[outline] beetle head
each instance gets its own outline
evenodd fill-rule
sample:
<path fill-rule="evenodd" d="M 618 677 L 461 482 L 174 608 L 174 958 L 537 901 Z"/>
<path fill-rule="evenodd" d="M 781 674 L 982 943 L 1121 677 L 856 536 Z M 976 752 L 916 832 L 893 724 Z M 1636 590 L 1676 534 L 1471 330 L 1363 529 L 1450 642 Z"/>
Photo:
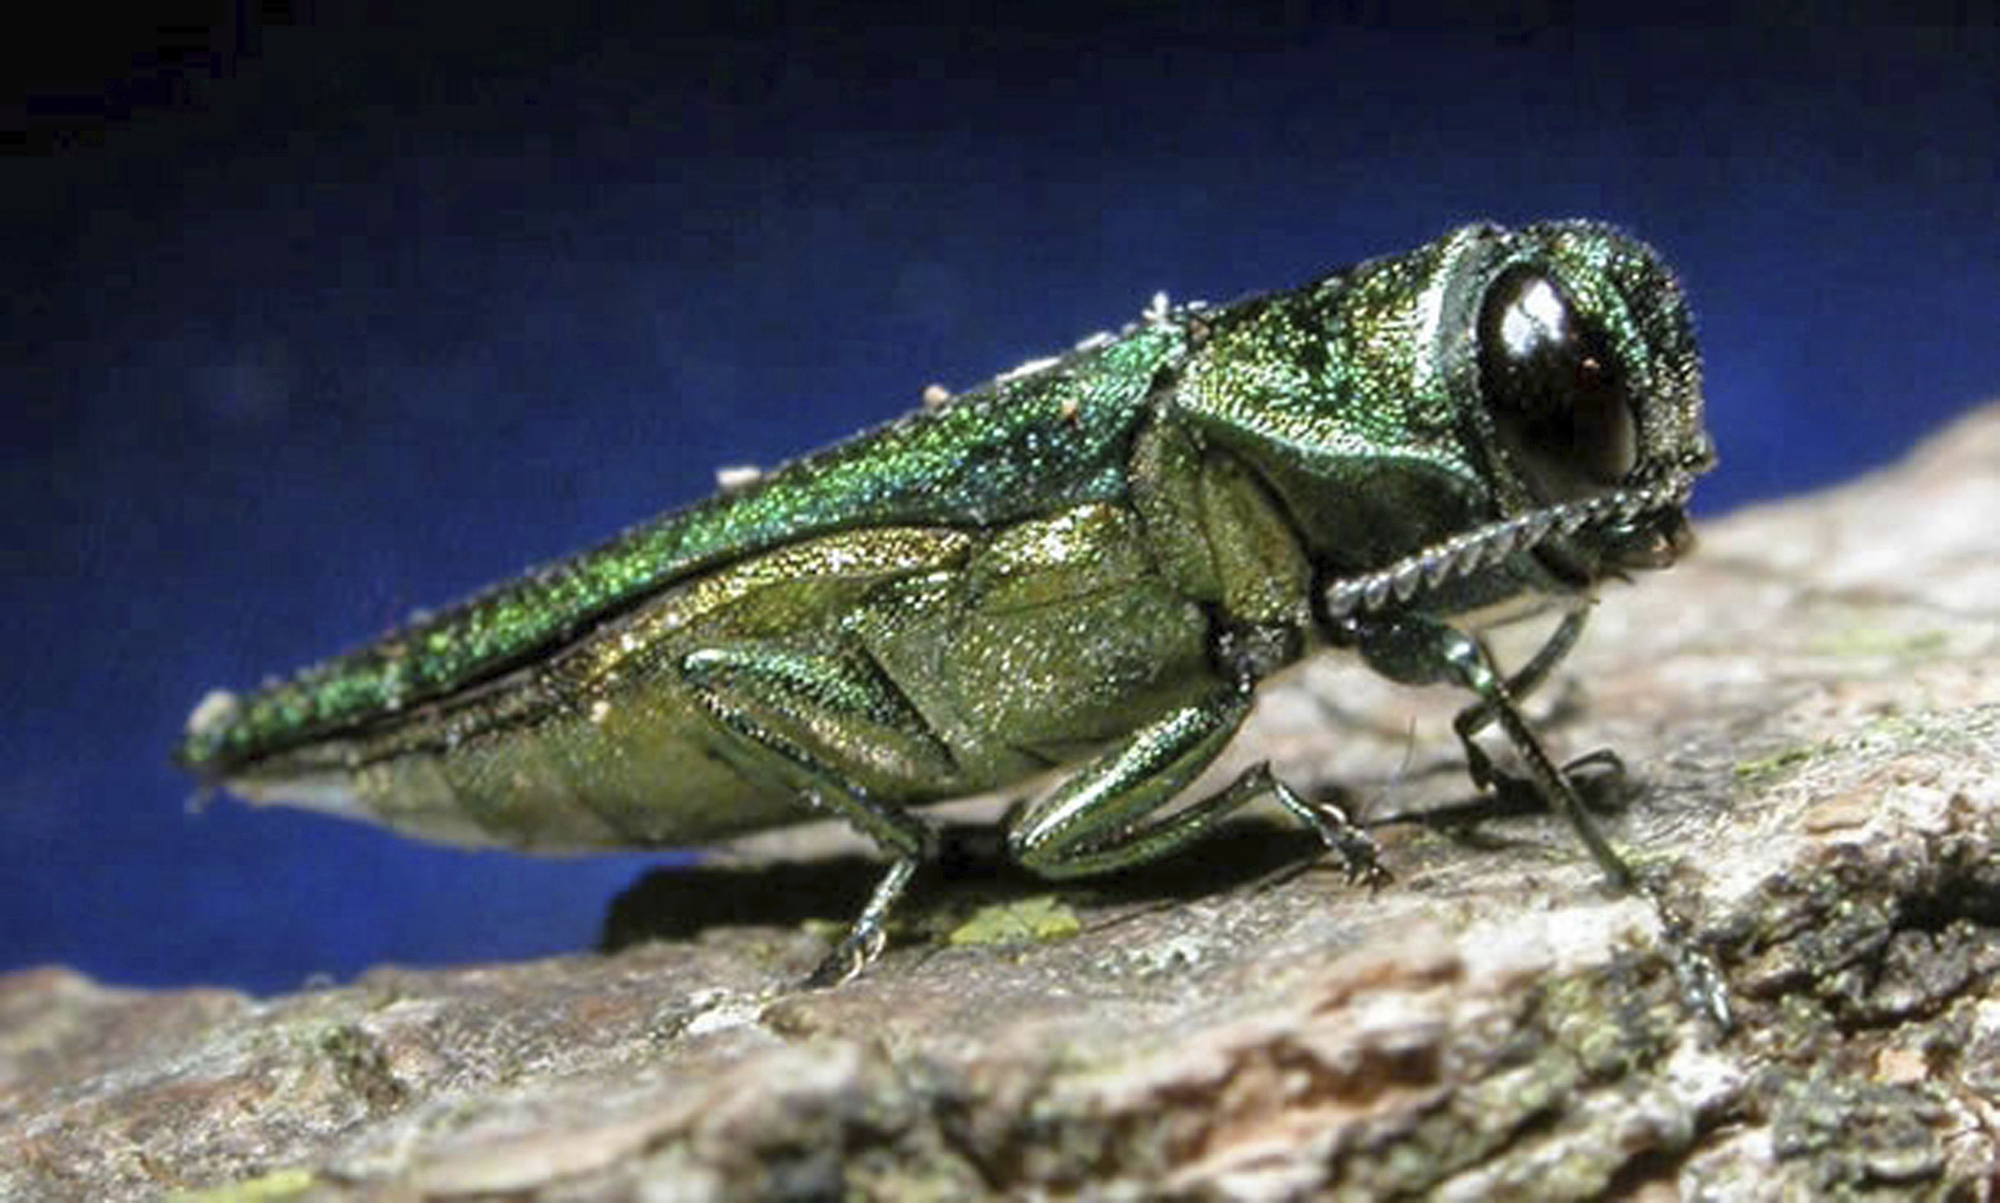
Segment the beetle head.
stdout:
<path fill-rule="evenodd" d="M 1457 328 L 1438 331 L 1457 345 L 1444 351 L 1453 390 L 1476 403 L 1456 405 L 1468 442 L 1483 459 L 1502 514 L 1589 505 L 1600 518 L 1543 540 L 1531 550 L 1555 575 L 1582 583 L 1606 574 L 1668 565 L 1693 543 L 1683 504 L 1692 479 L 1715 464 L 1713 444 L 1703 425 L 1700 368 L 1689 310 L 1676 277 L 1648 247 L 1599 224 L 1566 222 L 1532 226 L 1511 235 L 1494 231 L 1459 262 L 1458 313 L 1439 315 Z"/>

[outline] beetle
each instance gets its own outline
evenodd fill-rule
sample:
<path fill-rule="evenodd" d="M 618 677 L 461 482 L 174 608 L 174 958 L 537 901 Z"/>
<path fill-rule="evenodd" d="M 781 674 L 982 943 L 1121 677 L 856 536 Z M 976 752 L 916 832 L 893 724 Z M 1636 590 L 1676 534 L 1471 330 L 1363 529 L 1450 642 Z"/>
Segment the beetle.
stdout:
<path fill-rule="evenodd" d="M 196 707 L 175 758 L 203 781 L 254 802 L 293 803 L 443 841 L 539 851 L 690 846 L 833 813 L 874 839 L 889 862 L 863 911 L 809 980 L 842 981 L 880 952 L 886 917 L 938 840 L 923 804 L 1006 787 L 1059 765 L 1071 770 L 1051 792 L 1018 805 L 1006 821 L 1010 857 L 1057 880 L 1125 868 L 1178 850 L 1251 799 L 1270 795 L 1364 877 L 1380 877 L 1373 843 L 1333 805 L 1305 798 L 1258 764 L 1207 797 L 1179 800 L 1245 721 L 1260 682 L 1321 648 L 1347 649 L 1396 683 L 1454 683 L 1473 697 L 1454 725 L 1478 788 L 1523 788 L 1566 816 L 1614 883 L 1631 875 L 1585 811 L 1571 777 L 1585 762 L 1617 768 L 1608 751 L 1558 769 L 1518 706 L 1575 645 L 1601 583 L 1673 562 L 1691 543 L 1686 504 L 1694 479 L 1714 464 L 1690 314 L 1676 276 L 1651 249 L 1606 225 L 1572 220 L 1524 226 L 1468 225 L 1422 247 L 1224 306 L 1154 304 L 1137 323 L 811 454 L 241 697 L 218 690 Z M 1509 677 L 1479 638 L 1489 625 L 1555 609 L 1561 617 L 1539 652 Z M 1496 722 L 1521 762 L 1520 776 L 1500 770 L 1473 737 Z"/>

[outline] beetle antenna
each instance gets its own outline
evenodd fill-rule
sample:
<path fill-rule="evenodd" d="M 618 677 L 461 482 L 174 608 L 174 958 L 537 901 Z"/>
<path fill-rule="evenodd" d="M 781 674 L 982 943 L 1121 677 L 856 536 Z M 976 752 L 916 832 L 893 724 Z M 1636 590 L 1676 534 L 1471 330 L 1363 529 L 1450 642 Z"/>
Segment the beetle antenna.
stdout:
<path fill-rule="evenodd" d="M 1327 615 L 1333 620 L 1384 609 L 1533 548 L 1553 538 L 1571 536 L 1584 529 L 1631 521 L 1647 513 L 1683 505 L 1691 490 L 1691 478 L 1678 475 L 1660 484 L 1612 492 L 1600 497 L 1556 504 L 1482 526 L 1431 546 L 1375 572 L 1338 580 L 1327 586 L 1324 602 Z"/>

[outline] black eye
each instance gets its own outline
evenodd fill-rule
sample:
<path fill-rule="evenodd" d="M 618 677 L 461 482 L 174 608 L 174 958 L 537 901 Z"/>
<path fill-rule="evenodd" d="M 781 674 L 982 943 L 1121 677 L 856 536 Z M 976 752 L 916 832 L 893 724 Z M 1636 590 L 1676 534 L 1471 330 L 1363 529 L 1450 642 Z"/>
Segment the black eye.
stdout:
<path fill-rule="evenodd" d="M 1628 393 L 1605 339 L 1572 305 L 1555 282 L 1532 268 L 1518 266 L 1504 271 L 1487 291 L 1479 321 L 1479 356 L 1482 388 L 1508 452 L 1545 501 L 1597 492 L 1620 483 L 1637 462 L 1636 422 Z"/>

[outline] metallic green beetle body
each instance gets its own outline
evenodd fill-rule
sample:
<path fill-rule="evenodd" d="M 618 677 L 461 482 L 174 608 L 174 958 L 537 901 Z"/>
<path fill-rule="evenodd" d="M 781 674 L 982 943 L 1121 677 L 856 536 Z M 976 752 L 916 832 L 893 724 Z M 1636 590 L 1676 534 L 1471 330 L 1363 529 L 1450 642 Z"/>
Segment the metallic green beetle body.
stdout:
<path fill-rule="evenodd" d="M 1458 682 L 1479 698 L 1458 725 L 1480 785 L 1503 780 L 1469 737 L 1496 718 L 1526 762 L 1531 786 L 1575 821 L 1609 871 L 1623 873 L 1513 705 L 1573 644 L 1596 582 L 1631 568 L 1667 564 L 1687 543 L 1683 507 L 1692 478 L 1712 463 L 1690 323 L 1676 281 L 1648 249 L 1601 226 L 1561 222 L 1510 232 L 1482 225 L 1289 291 L 1218 308 L 1157 306 L 1140 324 L 823 451 L 241 699 L 220 695 L 196 711 L 178 758 L 197 774 L 249 798 L 310 805 L 433 838 L 544 850 L 692 845 L 834 811 L 875 837 L 895 861 L 867 911 L 818 977 L 836 979 L 873 955 L 884 915 L 933 841 L 911 806 L 1009 785 L 1056 765 L 1081 766 L 1011 823 L 1011 851 L 1037 872 L 1059 877 L 1132 865 L 1182 845 L 1241 802 L 1268 792 L 1367 872 L 1368 845 L 1333 809 L 1302 800 L 1258 767 L 1218 794 L 1175 809 L 1168 804 L 1227 745 L 1261 679 L 1322 645 L 1348 645 L 1400 682 Z M 1509 682 L 1462 627 L 1556 603 L 1568 616 L 1541 655 Z"/>

